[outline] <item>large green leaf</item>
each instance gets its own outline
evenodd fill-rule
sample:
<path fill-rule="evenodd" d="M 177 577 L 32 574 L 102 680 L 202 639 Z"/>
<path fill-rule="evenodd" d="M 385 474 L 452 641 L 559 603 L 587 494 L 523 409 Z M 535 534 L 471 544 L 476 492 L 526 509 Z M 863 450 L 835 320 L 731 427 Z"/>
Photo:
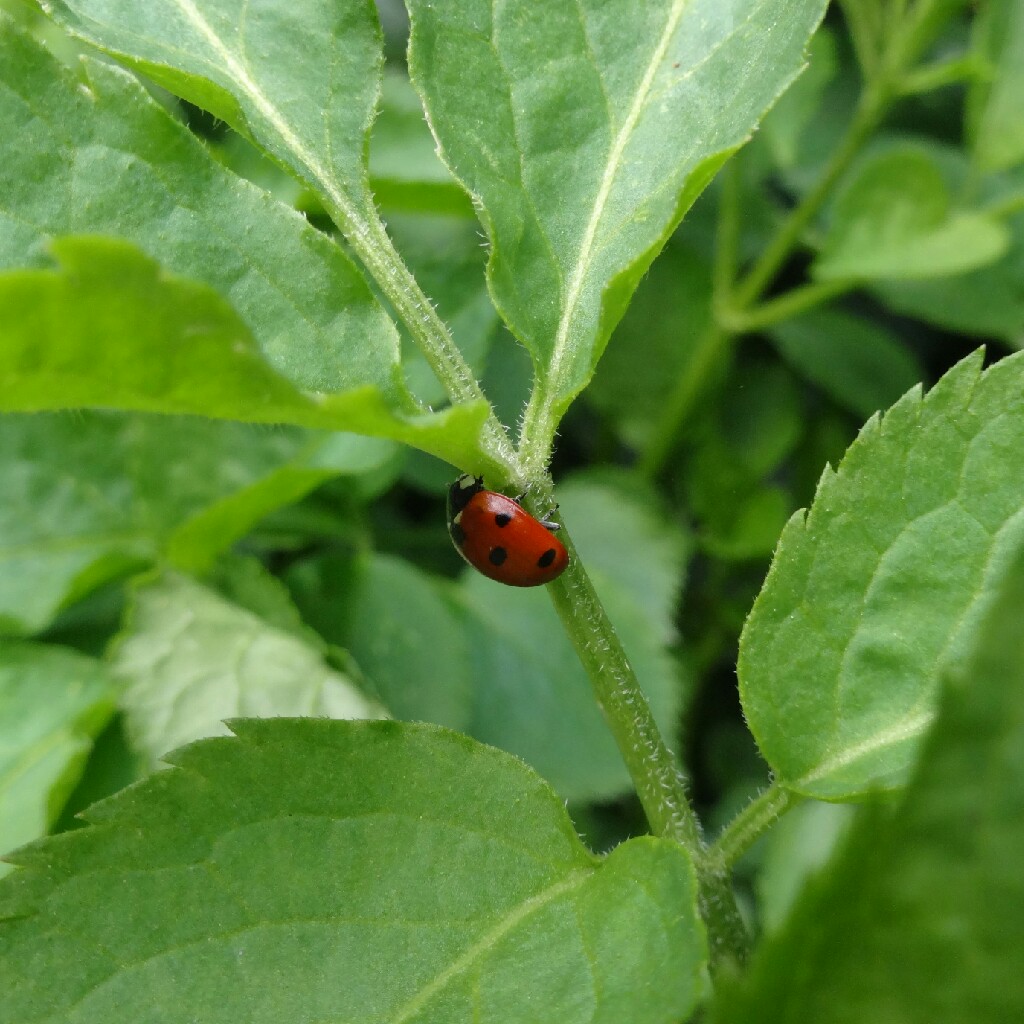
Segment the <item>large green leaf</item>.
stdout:
<path fill-rule="evenodd" d="M 694 875 L 686 854 L 673 843 L 648 838 L 631 841 L 598 861 L 578 841 L 560 799 L 520 761 L 436 727 L 383 723 L 276 720 L 233 723 L 239 738 L 207 740 L 173 755 L 175 766 L 87 813 L 93 826 L 20 853 L 22 867 L 0 885 L 0 1018 L 3 1024 L 159 1019 L 165 1024 L 347 1020 L 370 1024 L 449 1024 L 459 1021 L 666 1024 L 688 1017 L 703 983 L 704 937 L 696 912 Z"/>
<path fill-rule="evenodd" d="M 1024 1018 L 1024 974 L 1020 969 L 1021 939 L 1020 907 L 1024 904 L 1024 876 L 1019 865 L 1024 834 L 1024 633 L 1020 628 L 1024 594 L 1024 556 L 1008 557 L 972 643 L 973 653 L 948 681 L 937 722 L 925 745 L 916 775 L 898 807 L 865 807 L 846 848 L 800 898 L 783 932 L 766 941 L 743 988 L 724 1001 L 717 1019 L 732 1024 L 760 1022 L 834 1024 L 933 1024 L 940 1021 L 1000 1024 Z"/>
<path fill-rule="evenodd" d="M 224 732 L 223 720 L 240 715 L 253 716 L 317 715 L 338 718 L 376 718 L 385 712 L 359 692 L 351 680 L 325 663 L 321 647 L 277 626 L 193 580 L 177 574 L 166 574 L 135 589 L 128 625 L 119 637 L 111 662 L 112 671 L 123 684 L 121 701 L 134 747 L 154 763 L 168 751 L 191 740 Z"/>
<path fill-rule="evenodd" d="M 493 246 L 488 278 L 499 311 L 535 359 L 543 386 L 535 401 L 559 413 L 583 387 L 637 283 L 679 219 L 729 153 L 743 143 L 763 113 L 800 69 L 803 49 L 825 6 L 821 0 L 552 0 L 536 10 L 522 3 L 473 0 L 450 4 L 411 0 L 411 71 L 447 163 L 478 202 Z"/>
<path fill-rule="evenodd" d="M 111 3 L 107 0 L 52 0 L 46 6 L 55 19 L 74 34 L 115 55 L 170 90 L 209 111 L 252 138 L 338 206 L 365 212 L 372 206 L 367 173 L 368 134 L 380 90 L 382 40 L 373 5 L 369 0 L 292 0 L 254 5 L 246 0 L 148 0 L 143 4 Z"/>
<path fill-rule="evenodd" d="M 0 273 L 0 411 L 31 411 L 87 407 L 116 408 L 165 413 L 185 413 L 250 422 L 285 423 L 365 433 L 405 441 L 458 464 L 487 464 L 478 442 L 486 407 L 467 405 L 433 414 L 394 404 L 373 386 L 360 386 L 329 396 L 305 393 L 268 364 L 246 325 L 226 302 L 208 286 L 167 274 L 134 246 L 115 238 L 78 237 L 54 239 L 49 247 L 60 263 L 56 269 L 27 269 Z"/>
<path fill-rule="evenodd" d="M 114 709 L 114 683 L 100 663 L 62 648 L 0 640 L 0 855 L 43 835 L 56 818 L 79 777 L 93 741 Z M 0 875 L 7 869 L 0 863 Z"/>
<path fill-rule="evenodd" d="M 105 233 L 127 238 L 171 271 L 207 283 L 228 299 L 244 321 L 271 365 L 299 387 L 327 393 L 373 384 L 395 403 L 403 400 L 398 374 L 398 341 L 396 331 L 356 268 L 337 245 L 307 224 L 301 216 L 221 168 L 190 133 L 153 100 L 129 73 L 86 59 L 79 79 L 6 21 L 0 36 L 0 136 L 12 140 L 0 165 L 0 268 L 41 263 L 48 238 L 56 234 Z M 120 13 L 150 11 L 148 6 L 118 5 Z"/>
<path fill-rule="evenodd" d="M 913 390 L 882 417 L 868 422 L 836 471 L 825 470 L 809 513 L 797 512 L 782 534 L 771 570 L 743 631 L 738 665 L 741 695 L 748 723 L 780 783 L 807 795 L 849 799 L 874 788 L 900 785 L 914 760 L 920 736 L 932 719 L 938 675 L 944 665 L 957 664 L 971 638 L 984 597 L 1024 533 L 1024 356 L 1010 356 L 981 375 L 981 352 L 953 368 L 924 399 Z"/>
<path fill-rule="evenodd" d="M 592 687 L 543 589 L 515 591 L 466 569 L 460 590 L 472 624 L 469 633 L 475 669 L 475 702 L 471 731 L 476 737 L 522 756 L 567 798 L 585 800 L 612 798 L 628 791 L 632 783 L 594 699 Z M 667 649 L 675 639 L 674 616 L 690 541 L 677 525 L 657 512 L 657 498 L 638 489 L 635 481 L 616 474 L 595 474 L 574 479 L 558 488 L 561 511 L 573 531 L 573 539 L 644 688 L 658 722 L 669 736 L 676 730 L 682 696 L 678 670 Z"/>

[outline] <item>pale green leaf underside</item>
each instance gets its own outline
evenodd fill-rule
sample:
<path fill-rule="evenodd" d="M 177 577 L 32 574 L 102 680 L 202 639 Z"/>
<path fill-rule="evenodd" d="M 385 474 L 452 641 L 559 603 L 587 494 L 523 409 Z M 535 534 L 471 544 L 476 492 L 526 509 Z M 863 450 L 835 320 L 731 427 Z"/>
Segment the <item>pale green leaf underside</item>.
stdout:
<path fill-rule="evenodd" d="M 349 471 L 362 438 L 289 429 L 254 428 L 232 422 L 187 418 L 74 412 L 65 414 L 5 416 L 0 438 L 0 631 L 31 632 L 44 627 L 60 607 L 85 595 L 99 585 L 164 555 L 182 567 L 202 568 L 268 513 L 297 499 L 329 477 Z"/>
<path fill-rule="evenodd" d="M 705 942 L 696 914 L 693 870 L 683 850 L 663 840 L 635 839 L 598 862 L 580 844 L 560 801 L 540 778 L 514 758 L 433 726 L 279 719 L 233 723 L 239 738 L 206 740 L 175 754 L 173 767 L 88 813 L 95 826 L 29 849 L 18 857 L 24 866 L 0 887 L 0 1022 L 144 1020 L 158 1011 L 163 1024 L 194 1022 L 358 1021 L 365 1024 L 538 1021 L 670 1024 L 688 1016 L 699 989 Z"/>
<path fill-rule="evenodd" d="M 308 225 L 300 215 L 220 167 L 186 129 L 171 118 L 128 73 L 89 59 L 83 63 L 83 82 L 5 20 L 0 36 L 0 135 L 18 142 L 7 147 L 0 168 L 0 268 L 42 264 L 50 236 L 69 234 L 108 234 L 125 238 L 174 273 L 204 282 L 225 297 L 243 320 L 270 364 L 296 386 L 312 391 L 335 392 L 373 385 L 397 404 L 405 400 L 398 374 L 398 337 L 394 327 L 356 269 L 338 246 Z"/>
<path fill-rule="evenodd" d="M 364 696 L 349 678 L 325 664 L 321 650 L 264 620 L 186 576 L 168 573 L 135 589 L 128 627 L 120 634 L 110 667 L 123 686 L 121 701 L 134 747 L 153 763 L 170 750 L 196 739 L 227 732 L 222 720 L 233 717 L 318 716 L 334 718 L 377 718 L 386 716 L 384 709 Z"/>
<path fill-rule="evenodd" d="M 548 398 L 560 409 L 582 388 L 645 267 L 721 161 L 747 138 L 761 116 L 801 67 L 803 47 L 826 6 L 819 0 L 556 0 L 535 10 L 520 3 L 468 0 L 455 4 L 411 0 L 411 71 L 448 164 L 482 206 L 482 217 L 494 247 L 488 275 L 495 302 L 516 336 L 525 343 L 543 373 Z"/>
<path fill-rule="evenodd" d="M 466 405 L 436 413 L 417 413 L 394 403 L 370 385 L 333 395 L 304 393 L 267 363 L 243 321 L 210 287 L 168 275 L 135 247 L 115 238 L 56 238 L 49 247 L 59 262 L 58 268 L 0 272 L 0 411 L 34 411 L 89 407 L 188 414 L 259 423 L 282 423 L 375 435 L 409 443 L 456 464 L 487 464 L 477 444 L 486 407 Z"/>
<path fill-rule="evenodd" d="M 784 931 L 766 941 L 741 990 L 728 999 L 716 1019 L 725 1024 L 761 1024 L 770 1005 L 773 1024 L 863 1024 L 866 1020 L 900 1024 L 933 1024 L 938 1021 L 1009 1022 L 1024 1017 L 1024 976 L 1020 969 L 1020 908 L 1024 902 L 1024 880 L 1018 859 L 1024 840 L 1024 638 L 1020 626 L 1024 595 L 1024 560 L 1019 549 L 1006 560 L 1001 579 L 996 581 L 964 665 L 948 679 L 935 726 L 923 749 L 918 770 L 898 808 L 872 808 L 857 820 L 850 842 L 800 898 Z"/>
<path fill-rule="evenodd" d="M 1024 532 L 1024 356 L 1009 357 L 982 374 L 980 352 L 953 368 L 924 399 L 912 390 L 881 418 L 870 421 L 847 453 L 837 472 L 825 471 L 809 514 L 797 513 L 783 532 L 769 575 L 743 631 L 738 668 L 743 707 L 758 744 L 782 784 L 809 795 L 837 799 L 855 797 L 872 788 L 901 785 L 914 759 L 919 739 L 932 718 L 939 670 L 962 661 L 964 646 L 971 641 L 979 608 Z"/>
<path fill-rule="evenodd" d="M 295 0 L 255 3 L 245 0 L 149 0 L 145 3 L 125 3 L 108 0 L 48 0 L 44 5 L 59 23 L 74 34 L 115 55 L 180 96 L 209 111 L 250 136 L 311 185 L 326 192 L 334 203 L 364 208 L 371 204 L 366 173 L 367 134 L 379 94 L 382 40 L 372 3 L 365 0 Z"/>
<path fill-rule="evenodd" d="M 78 778 L 94 738 L 114 710 L 114 684 L 100 663 L 62 648 L 0 640 L 0 856 L 46 833 Z M 0 875 L 8 869 L 0 863 Z"/>

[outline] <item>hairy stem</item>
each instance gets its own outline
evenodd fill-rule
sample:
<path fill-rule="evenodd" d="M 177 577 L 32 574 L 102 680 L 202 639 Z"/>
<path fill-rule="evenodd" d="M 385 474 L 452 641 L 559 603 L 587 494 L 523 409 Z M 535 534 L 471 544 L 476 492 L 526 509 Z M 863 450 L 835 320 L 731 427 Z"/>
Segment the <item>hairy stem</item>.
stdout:
<path fill-rule="evenodd" d="M 731 868 L 754 842 L 763 835 L 774 822 L 791 807 L 804 800 L 774 783 L 746 806 L 722 832 L 711 848 L 712 852 L 719 857 L 724 865 Z"/>
<path fill-rule="evenodd" d="M 353 205 L 330 202 L 327 209 L 360 260 L 389 301 L 454 403 L 488 402 L 484 394 L 447 327 L 401 258 L 376 213 L 364 217 Z M 517 486 L 525 483 L 518 458 L 506 431 L 491 409 L 484 427 L 484 443 L 496 460 L 508 467 L 508 476 Z"/>
<path fill-rule="evenodd" d="M 743 312 L 737 312 L 727 309 L 722 312 L 721 319 L 724 326 L 737 333 L 747 333 L 764 329 L 793 318 L 848 292 L 858 286 L 856 281 L 847 279 L 834 281 L 814 282 L 793 289 Z"/>
<path fill-rule="evenodd" d="M 890 90 L 877 81 L 865 87 L 852 119 L 817 183 L 786 219 L 770 243 L 735 290 L 733 300 L 736 309 L 741 313 L 762 295 L 799 244 L 807 227 L 831 195 L 838 180 L 845 172 L 882 119 L 890 98 Z"/>
<path fill-rule="evenodd" d="M 579 560 L 570 537 L 562 535 L 571 556 L 567 570 L 547 588 L 555 608 L 591 682 L 597 700 L 632 779 L 654 834 L 676 841 L 691 854 L 698 873 L 702 914 L 707 925 L 713 963 L 740 962 L 745 958 L 747 940 L 726 871 L 719 858 L 708 854 L 699 822 L 689 802 L 683 772 L 661 736 L 647 700 L 591 582 Z"/>

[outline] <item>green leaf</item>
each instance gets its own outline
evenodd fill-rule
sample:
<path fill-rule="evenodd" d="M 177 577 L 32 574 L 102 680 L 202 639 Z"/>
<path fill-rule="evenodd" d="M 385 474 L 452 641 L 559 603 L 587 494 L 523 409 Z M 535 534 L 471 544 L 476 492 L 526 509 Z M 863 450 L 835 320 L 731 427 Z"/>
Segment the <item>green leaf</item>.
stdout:
<path fill-rule="evenodd" d="M 914 279 L 957 274 L 990 264 L 1006 252 L 1010 239 L 1000 220 L 984 212 L 954 208 L 941 168 L 934 163 L 927 149 L 908 142 L 890 146 L 864 159 L 836 199 L 831 227 L 813 271 L 819 279 Z"/>
<path fill-rule="evenodd" d="M 322 648 L 270 623 L 195 581 L 179 574 L 167 573 L 136 588 L 127 627 L 119 636 L 110 667 L 123 686 L 121 701 L 133 746 L 155 763 L 171 749 L 194 739 L 226 732 L 221 720 L 238 715 L 260 716 L 311 715 L 338 718 L 370 718 L 384 716 L 384 710 L 364 697 L 347 677 L 326 665 Z"/>
<path fill-rule="evenodd" d="M 840 404 L 864 419 L 891 404 L 924 377 L 923 367 L 910 349 L 896 336 L 880 324 L 836 309 L 823 308 L 773 326 L 767 332 L 786 361 Z"/>
<path fill-rule="evenodd" d="M 100 663 L 60 647 L 5 641 L 0 641 L 0 855 L 43 835 L 54 822 L 80 776 L 93 741 L 114 710 L 114 684 Z M 0 863 L 0 876 L 10 869 Z"/>
<path fill-rule="evenodd" d="M 1024 558 L 1019 547 L 1001 565 L 1000 578 L 992 587 L 968 659 L 947 681 L 939 716 L 924 748 L 916 776 L 897 807 L 865 807 L 844 850 L 801 897 L 784 931 L 764 944 L 742 989 L 724 1000 L 719 1020 L 735 1024 L 765 1020 L 765 1006 L 778 1024 L 861 1024 L 865 1021 L 924 1024 L 940 1021 L 1000 1022 L 1018 1020 L 1024 1015 L 1024 977 L 1020 970 L 1020 908 L 1024 901 L 1024 880 L 1018 859 L 1024 840 L 1024 639 L 1020 626 L 1024 595 Z"/>
<path fill-rule="evenodd" d="M 205 0 L 201 5 L 187 0 L 150 0 L 144 5 L 111 5 L 105 0 L 47 0 L 46 9 L 65 29 L 109 53 L 251 137 L 305 181 L 338 204 L 366 209 L 372 205 L 366 166 L 368 135 L 380 89 L 382 39 L 372 4 L 359 0 L 326 4 L 318 0 L 292 0 L 253 8 L 244 0 Z"/>
<path fill-rule="evenodd" d="M 0 35 L 0 136 L 17 139 L 0 166 L 0 268 L 41 263 L 46 243 L 51 235 L 99 233 L 117 235 L 131 242 L 174 273 L 205 282 L 230 301 L 273 368 L 298 387 L 325 393 L 373 385 L 400 409 L 406 402 L 398 375 L 397 332 L 353 265 L 337 245 L 307 224 L 302 217 L 220 167 L 189 132 L 152 99 L 131 75 L 108 65 L 85 59 L 81 79 L 59 64 L 36 43 L 6 23 Z M 146 18 L 154 8 L 149 4 L 133 9 Z M 122 5 L 117 17 L 128 17 L 130 10 Z"/>
<path fill-rule="evenodd" d="M 472 735 L 523 756 L 567 799 L 606 799 L 628 792 L 632 783 L 594 699 L 591 686 L 544 592 L 503 587 L 467 569 L 460 590 L 471 621 L 470 636 L 476 688 Z M 559 487 L 560 512 L 573 532 L 573 540 L 643 686 L 659 724 L 669 734 L 674 734 L 681 704 L 681 685 L 668 649 L 675 639 L 674 614 L 689 545 L 676 524 L 657 512 L 657 496 L 645 494 L 632 477 L 608 473 L 581 477 Z"/>
<path fill-rule="evenodd" d="M 268 365 L 246 326 L 217 293 L 203 285 L 168 275 L 135 247 L 117 239 L 80 237 L 55 239 L 49 246 L 61 264 L 55 269 L 21 270 L 0 274 L 0 411 L 31 411 L 87 407 L 192 414 L 250 422 L 285 423 L 338 430 L 349 430 L 403 441 L 460 464 L 481 464 L 479 433 L 487 408 L 468 405 L 438 413 L 417 413 L 385 397 L 377 388 L 365 386 L 330 396 L 306 394 Z M 267 495 L 272 508 L 311 489 L 305 474 L 288 481 L 281 480 Z"/>
<path fill-rule="evenodd" d="M 175 766 L 91 811 L 94 826 L 20 854 L 23 867 L 0 886 L 0 1022 L 143 1020 L 157 1011 L 164 1024 L 192 1022 L 335 1020 L 445 1024 L 465 1020 L 514 1024 L 552 1019 L 567 1024 L 630 1020 L 631 1024 L 671 1024 L 688 1016 L 703 985 L 704 935 L 696 914 L 694 873 L 686 854 L 673 843 L 649 838 L 630 841 L 599 861 L 577 839 L 560 799 L 520 761 L 436 727 L 381 723 L 276 720 L 233 722 L 238 738 L 206 740 L 174 755 Z"/>
<path fill-rule="evenodd" d="M 975 35 L 973 50 L 981 60 L 990 66 L 990 73 L 975 84 L 968 98 L 968 131 L 973 148 L 973 160 L 983 174 L 1002 171 L 1024 162 L 1024 119 L 1020 116 L 1024 103 L 1024 2 L 1020 0 L 990 0 L 980 9 L 974 25 Z"/>
<path fill-rule="evenodd" d="M 265 512 L 323 480 L 335 455 L 344 466 L 332 435 L 316 435 L 292 429 L 256 429 L 239 424 L 192 419 L 79 413 L 72 415 L 5 416 L 0 424 L 0 631 L 31 632 L 44 627 L 58 610 L 104 584 L 167 553 L 187 566 L 204 565 L 252 526 Z"/>
<path fill-rule="evenodd" d="M 723 0 L 646 4 L 568 0 L 545 3 L 543 17 L 531 16 L 519 5 L 470 0 L 455 5 L 411 0 L 410 68 L 445 160 L 481 206 L 481 217 L 493 244 L 488 279 L 499 312 L 533 356 L 541 381 L 535 404 L 549 409 L 551 434 L 558 415 L 582 389 L 639 280 L 679 220 L 728 155 L 743 143 L 761 116 L 800 69 L 803 47 L 826 6 L 821 0 Z"/>
<path fill-rule="evenodd" d="M 951 277 L 934 280 L 879 281 L 872 284 L 872 291 L 894 310 L 967 335 L 994 337 L 1018 347 L 1024 334 L 1024 213 L 1018 212 L 1005 217 L 1004 226 L 1009 235 L 1009 249 L 999 260 L 984 267 Z M 942 171 L 948 189 L 954 194 L 975 190 L 985 205 L 993 209 L 1020 210 L 1021 197 L 1024 193 L 1024 169 L 1020 168 L 978 183 L 976 173 L 961 150 L 931 142 L 926 145 L 927 153 Z"/>
<path fill-rule="evenodd" d="M 807 795 L 830 799 L 854 798 L 874 788 L 901 786 L 916 756 L 920 736 L 932 720 L 938 676 L 944 666 L 959 664 L 976 627 L 980 607 L 1024 530 L 1020 484 L 1024 471 L 1024 448 L 1018 443 L 1024 427 L 1024 355 L 1006 358 L 981 375 L 981 352 L 956 365 L 923 400 L 917 390 L 910 392 L 881 418 L 869 421 L 837 469 L 824 472 L 809 513 L 797 512 L 782 534 L 769 575 L 749 617 L 741 639 L 738 666 L 741 696 L 748 724 L 780 783 Z"/>
<path fill-rule="evenodd" d="M 352 559 L 330 554 L 307 560 L 292 569 L 287 580 L 305 617 L 326 639 L 347 649 L 395 718 L 426 721 L 464 730 L 469 726 L 476 674 L 471 658 L 465 624 L 452 605 L 450 582 L 429 576 L 404 560 L 376 553 Z"/>
<path fill-rule="evenodd" d="M 985 267 L 958 276 L 933 280 L 876 282 L 871 289 L 893 310 L 969 336 L 993 337 L 1018 347 L 1024 337 L 1024 214 L 1020 214 L 1006 222 L 1011 235 L 1010 248 L 1002 259 Z"/>

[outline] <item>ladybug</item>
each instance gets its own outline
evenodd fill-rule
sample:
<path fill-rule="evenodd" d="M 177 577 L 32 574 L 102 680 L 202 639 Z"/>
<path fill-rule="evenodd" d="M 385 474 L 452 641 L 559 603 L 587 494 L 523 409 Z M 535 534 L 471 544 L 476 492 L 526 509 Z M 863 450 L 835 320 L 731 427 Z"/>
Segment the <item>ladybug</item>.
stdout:
<path fill-rule="evenodd" d="M 482 478 L 464 474 L 449 487 L 447 505 L 448 529 L 455 548 L 468 563 L 490 579 L 515 587 L 531 587 L 549 583 L 563 572 L 569 562 L 566 547 L 551 532 L 559 528 L 558 524 L 534 518 L 516 500 L 484 488 Z"/>

